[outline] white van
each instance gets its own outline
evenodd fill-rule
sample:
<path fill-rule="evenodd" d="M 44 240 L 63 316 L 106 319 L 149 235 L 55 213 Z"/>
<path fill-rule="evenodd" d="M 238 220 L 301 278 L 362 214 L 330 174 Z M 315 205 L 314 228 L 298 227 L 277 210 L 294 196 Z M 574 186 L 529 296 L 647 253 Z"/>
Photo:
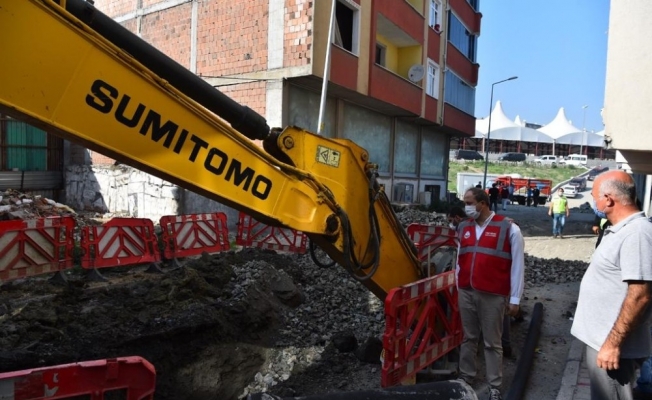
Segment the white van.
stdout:
<path fill-rule="evenodd" d="M 539 164 L 546 165 L 555 165 L 559 162 L 557 156 L 551 155 L 544 155 L 535 159 L 534 162 Z"/>
<path fill-rule="evenodd" d="M 582 166 L 586 166 L 587 164 L 587 156 L 585 155 L 575 154 L 571 154 L 564 159 L 560 160 L 560 164 L 565 165 Z"/>

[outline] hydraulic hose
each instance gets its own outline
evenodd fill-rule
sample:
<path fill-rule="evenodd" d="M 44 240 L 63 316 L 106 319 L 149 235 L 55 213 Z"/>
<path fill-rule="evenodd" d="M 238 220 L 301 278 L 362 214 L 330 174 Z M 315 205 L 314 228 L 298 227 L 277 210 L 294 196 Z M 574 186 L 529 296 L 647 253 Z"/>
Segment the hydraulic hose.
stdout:
<path fill-rule="evenodd" d="M 238 103 L 219 91 L 202 79 L 98 10 L 86 0 L 66 0 L 65 5 L 67 11 L 109 41 L 129 54 L 142 64 L 169 83 L 178 90 L 230 123 L 232 127 L 250 139 L 263 139 L 270 133 L 270 129 L 265 119 L 259 114 L 249 108 Z"/>

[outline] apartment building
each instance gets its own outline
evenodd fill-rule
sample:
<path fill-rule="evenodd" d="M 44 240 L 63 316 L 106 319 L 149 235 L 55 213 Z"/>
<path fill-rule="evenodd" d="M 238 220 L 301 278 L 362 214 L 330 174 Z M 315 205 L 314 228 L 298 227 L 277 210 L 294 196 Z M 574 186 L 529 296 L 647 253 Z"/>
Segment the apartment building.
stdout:
<path fill-rule="evenodd" d="M 369 151 L 371 161 L 379 165 L 381 180 L 393 202 L 407 202 L 445 197 L 449 143 L 451 136 L 473 137 L 475 128 L 474 107 L 478 68 L 476 53 L 481 18 L 477 0 L 203 0 L 95 0 L 96 7 L 235 100 L 248 106 L 267 118 L 270 126 L 296 125 L 314 132 L 318 131 L 322 85 L 327 55 L 330 46 L 330 73 L 321 134 L 328 137 L 351 139 Z M 328 40 L 333 1 L 335 12 L 332 40 Z M 92 153 L 91 158 L 94 164 L 113 161 Z"/>

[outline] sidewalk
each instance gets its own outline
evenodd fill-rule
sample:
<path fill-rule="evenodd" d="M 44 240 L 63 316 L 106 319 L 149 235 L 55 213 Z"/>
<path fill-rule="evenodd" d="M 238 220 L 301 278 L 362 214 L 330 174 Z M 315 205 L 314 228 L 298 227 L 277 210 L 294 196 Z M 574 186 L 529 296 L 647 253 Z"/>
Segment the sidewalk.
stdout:
<path fill-rule="evenodd" d="M 590 400 L 590 391 L 588 370 L 586 365 L 585 358 L 584 344 L 578 340 L 574 339 L 570 348 L 565 368 L 563 373 L 561 386 L 556 399 L 559 400 Z"/>

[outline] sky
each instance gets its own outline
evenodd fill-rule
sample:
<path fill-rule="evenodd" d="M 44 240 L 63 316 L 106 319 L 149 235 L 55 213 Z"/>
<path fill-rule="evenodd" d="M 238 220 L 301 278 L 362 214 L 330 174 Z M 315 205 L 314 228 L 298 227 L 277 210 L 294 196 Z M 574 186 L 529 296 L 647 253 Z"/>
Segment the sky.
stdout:
<path fill-rule="evenodd" d="M 480 65 L 476 97 L 475 117 L 483 118 L 489 115 L 492 83 L 514 76 L 519 79 L 495 85 L 493 101 L 501 101 L 505 113 L 512 121 L 517 115 L 528 122 L 544 125 L 552 121 L 561 106 L 565 109 L 566 115 L 576 128 L 582 129 L 585 114 L 585 128 L 589 131 L 599 131 L 603 129 L 600 113 L 604 97 L 609 6 L 609 0 L 480 0 L 480 10 L 482 14 L 481 33 L 478 42 L 477 61 Z M 581 108 L 587 104 L 586 112 Z"/>

